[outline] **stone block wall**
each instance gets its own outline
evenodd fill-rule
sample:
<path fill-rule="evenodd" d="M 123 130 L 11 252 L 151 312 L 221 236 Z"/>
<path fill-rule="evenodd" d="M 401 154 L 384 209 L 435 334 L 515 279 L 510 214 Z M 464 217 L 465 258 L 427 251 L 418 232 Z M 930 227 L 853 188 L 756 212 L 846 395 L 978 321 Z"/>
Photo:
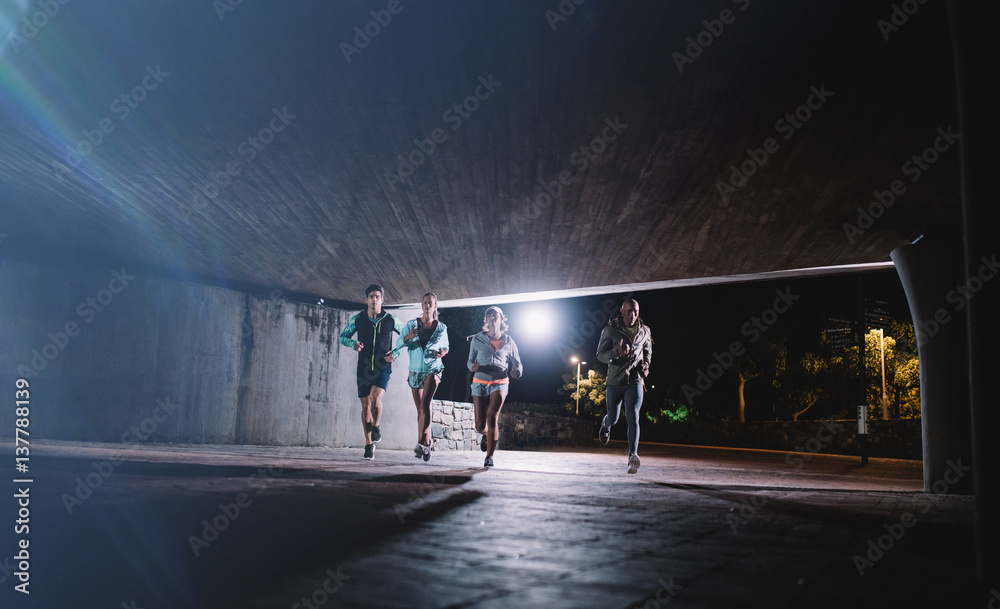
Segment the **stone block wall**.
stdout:
<path fill-rule="evenodd" d="M 593 444 L 597 434 L 597 423 L 558 415 L 501 411 L 501 448 L 526 450 L 536 448 L 555 446 L 583 446 Z"/>
<path fill-rule="evenodd" d="M 469 450 L 478 449 L 476 434 L 474 427 L 474 415 L 472 403 L 433 400 L 431 407 L 432 415 L 431 429 L 434 449 L 440 451 Z"/>
<path fill-rule="evenodd" d="M 500 448 L 504 450 L 521 450 L 541 447 L 587 445 L 591 444 L 596 436 L 596 424 L 573 418 L 547 414 L 526 413 L 502 410 L 500 416 L 501 441 Z M 474 426 L 474 411 L 471 403 L 436 400 L 432 403 L 432 436 L 435 450 L 478 450 L 478 439 Z"/>

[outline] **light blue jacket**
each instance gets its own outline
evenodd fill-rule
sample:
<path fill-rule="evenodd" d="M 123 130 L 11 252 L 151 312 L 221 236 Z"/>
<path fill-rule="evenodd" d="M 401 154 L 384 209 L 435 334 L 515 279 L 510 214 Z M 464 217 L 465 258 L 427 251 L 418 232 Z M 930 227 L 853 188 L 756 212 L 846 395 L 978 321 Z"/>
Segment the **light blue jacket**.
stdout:
<path fill-rule="evenodd" d="M 485 381 L 494 381 L 509 377 L 509 370 L 515 370 L 520 374 L 523 370 L 516 344 L 509 334 L 504 333 L 505 345 L 498 351 L 494 351 L 489 338 L 485 331 L 472 336 L 467 367 L 470 371 L 475 363 L 479 362 L 479 370 L 475 373 L 474 378 Z"/>
<path fill-rule="evenodd" d="M 435 357 L 430 353 L 436 350 L 449 348 L 449 343 L 446 325 L 439 320 L 435 329 L 428 340 L 426 348 L 421 347 L 419 337 L 415 337 L 408 342 L 404 341 L 404 337 L 417 327 L 417 319 L 412 319 L 406 323 L 396 342 L 397 352 L 405 346 L 409 351 L 409 371 L 426 373 L 430 372 L 440 373 L 444 367 L 442 358 Z"/>

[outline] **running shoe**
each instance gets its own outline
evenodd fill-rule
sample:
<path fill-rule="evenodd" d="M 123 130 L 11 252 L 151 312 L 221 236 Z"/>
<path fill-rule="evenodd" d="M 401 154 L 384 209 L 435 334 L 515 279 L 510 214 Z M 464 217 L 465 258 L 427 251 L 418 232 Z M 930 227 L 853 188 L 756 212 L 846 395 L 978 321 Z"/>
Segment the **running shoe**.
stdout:
<path fill-rule="evenodd" d="M 373 443 L 378 443 L 381 439 L 380 426 L 372 424 L 374 425 L 370 425 L 371 438 Z"/>
<path fill-rule="evenodd" d="M 431 449 L 430 445 L 420 445 L 422 450 L 422 457 L 425 462 L 429 461 L 431 454 L 430 456 Z"/>
<path fill-rule="evenodd" d="M 480 448 L 482 452 L 486 452 L 487 450 L 487 438 L 485 434 L 486 433 L 483 433 L 481 439 L 480 444 Z"/>
<path fill-rule="evenodd" d="M 484 462 L 484 466 L 485 468 L 489 468 L 494 466 L 494 463 L 492 458 L 487 456 Z"/>
<path fill-rule="evenodd" d="M 607 445 L 609 441 L 610 437 L 610 428 L 605 426 L 605 424 L 607 421 L 607 416 L 606 414 L 602 420 L 601 426 L 599 432 L 599 438 L 602 444 Z"/>
<path fill-rule="evenodd" d="M 366 444 L 364 451 L 364 459 L 371 460 L 374 458 L 374 443 L 370 444 Z"/>
<path fill-rule="evenodd" d="M 423 450 L 423 445 L 419 443 L 418 443 L 413 450 L 415 458 L 423 458 L 424 455 Z"/>
<path fill-rule="evenodd" d="M 628 462 L 628 470 L 627 470 L 629 474 L 635 474 L 640 466 L 640 460 L 637 454 L 630 454 Z"/>

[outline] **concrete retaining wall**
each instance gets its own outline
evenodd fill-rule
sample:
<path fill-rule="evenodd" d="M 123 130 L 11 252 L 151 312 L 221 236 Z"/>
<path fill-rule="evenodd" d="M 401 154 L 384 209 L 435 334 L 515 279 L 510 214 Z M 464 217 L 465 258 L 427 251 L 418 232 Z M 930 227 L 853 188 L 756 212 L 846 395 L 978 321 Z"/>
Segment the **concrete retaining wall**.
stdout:
<path fill-rule="evenodd" d="M 0 268 L 0 386 L 13 390 L 15 379 L 24 376 L 31 384 L 31 437 L 93 441 L 119 441 L 128 432 L 143 441 L 335 446 L 363 446 L 363 439 L 355 379 L 356 353 L 339 345 L 338 335 L 354 312 L 267 299 L 227 289 L 141 276 L 123 268 L 101 270 L 57 268 L 5 261 Z M 412 448 L 416 417 L 406 381 L 406 355 L 396 362 L 384 403 L 382 447 Z M 0 409 L 0 433 L 13 436 L 13 408 Z M 404 321 L 420 313 L 415 309 L 392 311 Z"/>

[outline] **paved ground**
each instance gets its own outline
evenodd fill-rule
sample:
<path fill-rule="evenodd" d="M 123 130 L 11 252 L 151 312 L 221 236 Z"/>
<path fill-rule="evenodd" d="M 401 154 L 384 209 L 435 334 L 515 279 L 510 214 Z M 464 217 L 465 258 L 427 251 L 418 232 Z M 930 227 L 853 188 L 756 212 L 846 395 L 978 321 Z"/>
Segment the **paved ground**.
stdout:
<path fill-rule="evenodd" d="M 375 461 L 360 460 L 360 449 L 162 445 L 129 446 L 42 442 L 32 445 L 31 597 L 10 592 L 17 579 L 0 569 L 2 607 L 154 608 L 165 607 L 272 608 L 327 607 L 389 608 L 596 607 L 988 607 L 989 588 L 977 588 L 971 577 L 972 507 L 969 497 L 923 494 L 920 462 L 876 459 L 861 467 L 860 458 L 643 444 L 640 473 L 627 476 L 624 445 L 544 452 L 497 452 L 495 470 L 482 470 L 482 453 L 435 453 L 427 464 L 402 451 L 377 451 Z M 16 552 L 10 526 L 4 524 L 0 557 Z M 14 521 L 14 503 L 6 492 L 0 510 L 7 522 Z"/>

